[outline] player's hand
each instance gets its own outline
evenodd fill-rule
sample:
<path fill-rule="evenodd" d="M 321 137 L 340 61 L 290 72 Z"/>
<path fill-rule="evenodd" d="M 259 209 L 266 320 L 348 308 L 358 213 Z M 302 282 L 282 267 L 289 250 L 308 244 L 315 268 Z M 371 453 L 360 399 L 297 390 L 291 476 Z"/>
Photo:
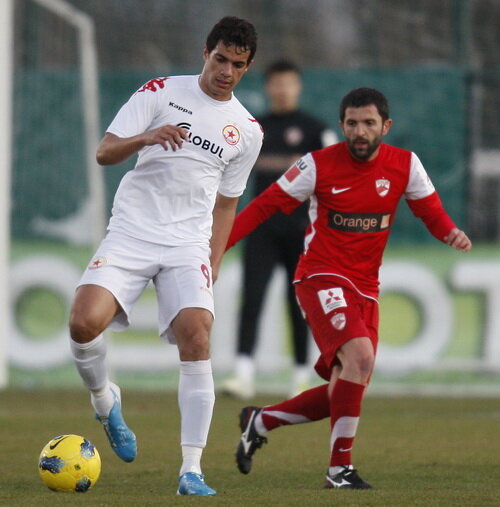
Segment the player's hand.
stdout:
<path fill-rule="evenodd" d="M 457 228 L 453 228 L 450 232 L 444 239 L 446 243 L 453 248 L 460 251 L 467 252 L 472 248 L 472 244 L 470 240 L 467 235 L 462 231 Z"/>
<path fill-rule="evenodd" d="M 188 132 L 183 128 L 172 125 L 166 125 L 144 133 L 144 142 L 146 146 L 159 144 L 166 150 L 170 148 L 174 151 L 183 147 L 183 141 L 189 141 Z"/>

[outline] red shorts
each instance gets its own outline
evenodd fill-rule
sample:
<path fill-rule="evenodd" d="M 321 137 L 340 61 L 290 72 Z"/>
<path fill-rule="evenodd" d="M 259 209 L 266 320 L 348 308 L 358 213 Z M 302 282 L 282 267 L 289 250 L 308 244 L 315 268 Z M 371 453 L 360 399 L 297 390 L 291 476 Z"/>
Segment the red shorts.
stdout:
<path fill-rule="evenodd" d="M 345 281 L 336 276 L 322 275 L 302 280 L 295 285 L 296 295 L 302 310 L 321 354 L 315 366 L 317 373 L 326 380 L 330 379 L 332 369 L 336 361 L 337 350 L 345 343 L 353 338 L 370 337 L 376 353 L 378 341 L 379 309 L 376 301 L 361 295 Z"/>

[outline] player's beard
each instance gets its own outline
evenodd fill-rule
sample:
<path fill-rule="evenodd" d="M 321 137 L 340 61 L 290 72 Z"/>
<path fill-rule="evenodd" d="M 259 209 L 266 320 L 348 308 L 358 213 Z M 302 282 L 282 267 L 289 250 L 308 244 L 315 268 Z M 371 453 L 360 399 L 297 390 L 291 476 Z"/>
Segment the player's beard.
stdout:
<path fill-rule="evenodd" d="M 361 138 L 357 138 L 347 141 L 348 147 L 350 152 L 353 157 L 359 160 L 363 161 L 367 161 L 379 147 L 383 137 L 384 136 L 380 135 L 375 138 L 371 143 L 365 139 Z M 364 140 L 364 144 L 361 146 L 356 146 L 356 142 Z"/>

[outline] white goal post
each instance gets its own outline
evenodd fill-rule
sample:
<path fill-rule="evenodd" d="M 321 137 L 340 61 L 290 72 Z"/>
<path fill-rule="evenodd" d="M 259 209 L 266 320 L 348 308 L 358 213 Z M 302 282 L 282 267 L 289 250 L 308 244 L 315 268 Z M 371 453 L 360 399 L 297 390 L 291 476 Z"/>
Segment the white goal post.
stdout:
<path fill-rule="evenodd" d="M 0 213 L 0 389 L 7 386 L 7 354 L 6 345 L 9 331 L 8 278 L 8 270 L 10 246 L 10 186 L 12 138 L 12 97 L 13 65 L 13 0 L 3 0 L 0 4 L 0 67 L 3 76 L 0 91 Z"/>
<path fill-rule="evenodd" d="M 92 242 L 94 247 L 99 244 L 105 232 L 106 222 L 105 187 L 102 170 L 95 160 L 95 155 L 100 133 L 99 110 L 99 90 L 97 56 L 93 19 L 64 0 L 31 0 L 75 28 L 78 35 L 78 60 L 82 93 L 81 106 L 84 128 L 85 162 L 88 184 L 91 219 Z M 7 355 L 11 313 L 8 282 L 9 276 L 10 232 L 11 171 L 12 167 L 13 118 L 12 114 L 14 69 L 13 53 L 14 25 L 14 0 L 0 0 L 0 68 L 3 78 L 0 90 L 0 267 L 0 389 L 8 386 L 8 360 Z"/>
<path fill-rule="evenodd" d="M 82 94 L 82 110 L 84 126 L 86 167 L 89 186 L 89 197 L 92 214 L 92 238 L 93 246 L 97 246 L 101 241 L 105 231 L 106 223 L 105 196 L 105 188 L 102 171 L 95 159 L 96 150 L 99 140 L 100 125 L 99 120 L 99 84 L 97 56 L 94 25 L 92 18 L 68 3 L 64 0 L 33 0 L 73 26 L 78 32 L 78 38 L 80 74 Z"/>

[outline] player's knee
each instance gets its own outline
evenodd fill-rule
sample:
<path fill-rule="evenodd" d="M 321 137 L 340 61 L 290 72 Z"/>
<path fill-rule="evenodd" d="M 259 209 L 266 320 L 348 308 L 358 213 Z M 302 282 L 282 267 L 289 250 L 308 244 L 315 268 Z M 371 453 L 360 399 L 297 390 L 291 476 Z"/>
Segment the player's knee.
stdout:
<path fill-rule="evenodd" d="M 209 355 L 209 331 L 202 325 L 191 325 L 183 328 L 178 336 L 176 336 L 178 346 L 181 360 L 199 360 L 208 359 Z"/>
<path fill-rule="evenodd" d="M 374 355 L 369 351 L 359 354 L 355 359 L 355 365 L 361 376 L 368 378 L 371 374 L 374 364 Z"/>
<path fill-rule="evenodd" d="M 361 348 L 343 356 L 342 369 L 344 371 L 354 378 L 356 378 L 360 381 L 366 382 L 370 378 L 374 364 L 374 353 L 370 350 Z"/>
<path fill-rule="evenodd" d="M 178 341 L 180 359 L 184 361 L 204 360 L 209 358 L 209 341 L 207 337 L 196 335 L 188 337 L 184 337 L 182 340 Z"/>
<path fill-rule="evenodd" d="M 103 330 L 101 325 L 94 319 L 89 316 L 79 314 L 75 312 L 71 313 L 69 325 L 71 338 L 78 343 L 86 343 L 97 337 Z"/>

